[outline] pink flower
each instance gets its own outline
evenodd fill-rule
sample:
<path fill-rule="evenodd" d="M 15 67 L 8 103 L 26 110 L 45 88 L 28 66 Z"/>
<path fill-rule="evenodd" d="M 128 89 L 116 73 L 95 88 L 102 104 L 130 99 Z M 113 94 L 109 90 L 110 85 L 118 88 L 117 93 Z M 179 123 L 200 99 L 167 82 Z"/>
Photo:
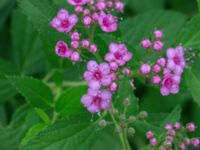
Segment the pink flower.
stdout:
<path fill-rule="evenodd" d="M 190 132 L 194 132 L 196 128 L 195 124 L 193 123 L 188 123 L 186 126 L 187 130 Z"/>
<path fill-rule="evenodd" d="M 153 44 L 153 49 L 156 51 L 161 51 L 163 48 L 164 44 L 160 41 L 155 41 Z"/>
<path fill-rule="evenodd" d="M 60 32 L 64 32 L 65 33 L 71 31 L 71 29 L 75 26 L 78 21 L 78 17 L 74 14 L 70 15 L 67 10 L 63 9 L 61 9 L 58 13 L 57 15 L 50 23 L 51 26 Z"/>
<path fill-rule="evenodd" d="M 159 84 L 161 82 L 161 78 L 157 75 L 155 76 L 153 76 L 151 81 L 152 81 L 153 84 Z"/>
<path fill-rule="evenodd" d="M 107 63 L 96 64 L 98 63 L 95 61 L 89 61 L 87 65 L 87 70 L 84 74 L 84 78 L 87 82 L 88 80 L 89 87 L 93 89 L 98 89 L 102 86 L 101 85 L 105 86 L 109 86 L 112 82 L 112 79 L 110 67 Z"/>
<path fill-rule="evenodd" d="M 173 130 L 173 125 L 171 124 L 166 124 L 165 126 L 165 130 L 169 130 L 167 131 Z"/>
<path fill-rule="evenodd" d="M 71 33 L 71 40 L 72 40 L 76 41 L 80 39 L 80 34 L 78 32 L 75 32 Z"/>
<path fill-rule="evenodd" d="M 199 139 L 195 138 L 193 140 L 192 138 L 191 144 L 195 147 L 199 146 L 200 142 Z"/>
<path fill-rule="evenodd" d="M 139 72 L 144 75 L 148 75 L 151 71 L 151 68 L 149 64 L 142 64 L 140 67 L 140 68 Z"/>
<path fill-rule="evenodd" d="M 82 21 L 84 22 L 82 23 L 88 27 L 92 24 L 92 18 L 89 16 L 84 16 Z"/>
<path fill-rule="evenodd" d="M 116 17 L 110 14 L 106 14 L 102 11 L 99 15 L 98 22 L 101 28 L 104 32 L 115 32 L 117 29 L 117 21 Z"/>
<path fill-rule="evenodd" d="M 111 106 L 110 102 L 112 98 L 112 95 L 110 91 L 106 90 L 101 90 L 97 91 L 93 91 L 93 95 L 95 92 L 95 96 L 90 94 L 91 93 L 88 93 L 82 97 L 81 101 L 86 108 L 87 108 L 89 112 L 94 113 L 100 112 L 102 110 L 107 110 L 111 108 Z"/>
<path fill-rule="evenodd" d="M 157 64 L 153 66 L 153 72 L 155 73 L 159 73 L 161 71 L 161 67 Z"/>
<path fill-rule="evenodd" d="M 155 30 L 157 31 L 154 31 L 154 37 L 157 39 L 163 38 L 163 32 L 159 30 Z"/>
<path fill-rule="evenodd" d="M 160 91 L 163 96 L 166 96 L 170 94 L 170 93 L 175 94 L 179 92 L 179 89 L 180 79 L 181 81 L 180 76 L 171 74 L 165 74 L 162 80 L 161 86 L 161 90 Z"/>
<path fill-rule="evenodd" d="M 117 83 L 114 82 L 110 84 L 112 85 L 109 86 L 110 91 L 114 92 L 117 91 L 118 87 Z"/>
<path fill-rule="evenodd" d="M 115 3 L 115 9 L 120 12 L 123 12 L 124 8 L 124 4 L 121 2 L 119 1 Z"/>
<path fill-rule="evenodd" d="M 178 122 L 177 121 L 174 125 L 175 129 L 179 130 L 180 128 L 181 130 L 181 124 Z"/>
<path fill-rule="evenodd" d="M 68 0 L 68 3 L 71 5 L 77 6 L 84 5 L 88 3 L 88 0 Z"/>
<path fill-rule="evenodd" d="M 86 39 L 82 40 L 81 44 L 82 42 L 82 47 L 84 48 L 88 48 L 90 44 L 90 41 Z"/>
<path fill-rule="evenodd" d="M 107 61 L 111 64 L 113 62 L 115 63 L 112 65 L 116 67 L 113 67 L 117 69 L 119 67 L 117 66 L 122 66 L 126 64 L 127 62 L 131 60 L 132 56 L 132 53 L 128 51 L 125 45 L 126 44 L 121 44 L 111 43 L 109 47 L 109 50 L 110 52 L 106 54 L 105 59 Z"/>
<path fill-rule="evenodd" d="M 185 144 L 183 143 L 182 142 L 179 146 L 180 149 L 183 150 L 185 149 Z"/>
<path fill-rule="evenodd" d="M 151 48 L 152 44 L 150 40 L 148 39 L 144 39 L 141 43 L 142 48 L 146 49 Z"/>
<path fill-rule="evenodd" d="M 157 139 L 156 138 L 152 138 L 150 141 L 150 143 L 153 147 L 154 146 L 157 144 Z"/>
<path fill-rule="evenodd" d="M 152 131 L 148 131 L 146 134 L 146 138 L 149 139 L 153 138 L 154 135 Z"/>
<path fill-rule="evenodd" d="M 68 48 L 67 44 L 63 41 L 58 41 L 55 47 L 56 54 L 61 57 L 68 58 L 70 58 L 72 54 L 72 50 Z"/>
<path fill-rule="evenodd" d="M 94 53 L 98 51 L 97 46 L 94 44 L 91 45 L 89 50 L 91 51 L 89 52 L 94 52 Z"/>
<path fill-rule="evenodd" d="M 81 61 L 80 60 L 80 54 L 77 52 L 73 52 L 71 56 L 71 60 L 75 62 Z"/>
<path fill-rule="evenodd" d="M 157 64 L 158 64 L 162 67 L 164 67 L 166 65 L 166 61 L 165 58 L 160 57 L 160 58 L 157 59 Z"/>
<path fill-rule="evenodd" d="M 175 72 L 175 73 L 180 75 L 181 73 L 182 75 L 183 70 L 185 67 L 184 49 L 182 46 L 179 46 L 175 48 L 171 48 L 167 49 L 167 59 L 168 57 L 167 63 L 167 67 L 171 70 Z"/>

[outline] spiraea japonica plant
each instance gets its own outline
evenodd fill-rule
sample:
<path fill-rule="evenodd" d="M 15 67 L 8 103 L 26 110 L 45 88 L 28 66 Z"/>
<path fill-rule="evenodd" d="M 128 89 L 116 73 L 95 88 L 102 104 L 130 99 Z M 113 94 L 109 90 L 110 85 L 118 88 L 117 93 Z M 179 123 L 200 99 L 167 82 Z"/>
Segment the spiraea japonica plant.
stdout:
<path fill-rule="evenodd" d="M 0 103 L 0 150 L 13 150 L 17 149 L 28 150 L 133 150 L 183 150 L 200 148 L 199 134 L 200 92 L 200 57 L 199 53 L 200 45 L 200 14 L 188 14 L 163 9 L 166 3 L 160 1 L 118 0 L 19 0 L 11 2 L 3 1 L 0 7 L 0 12 L 5 12 L 8 21 L 0 20 L 0 33 L 4 34 L 0 47 L 9 49 L 7 53 L 3 52 L 0 61 L 0 95 L 2 99 Z M 169 8 L 176 4 L 168 1 Z M 7 24 L 12 30 L 7 31 Z M 200 6 L 200 1 L 194 4 Z"/>

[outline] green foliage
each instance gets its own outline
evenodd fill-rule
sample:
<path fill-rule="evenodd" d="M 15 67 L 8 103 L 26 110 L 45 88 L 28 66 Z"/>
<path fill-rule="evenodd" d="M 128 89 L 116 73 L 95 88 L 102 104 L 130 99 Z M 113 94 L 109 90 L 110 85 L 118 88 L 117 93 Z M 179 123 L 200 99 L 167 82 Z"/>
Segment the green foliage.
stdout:
<path fill-rule="evenodd" d="M 64 116 L 67 115 L 71 115 L 80 111 L 84 110 L 83 107 L 83 106 L 80 101 L 82 96 L 87 92 L 87 87 L 85 86 L 79 86 L 81 87 L 76 87 L 70 88 L 63 92 L 57 100 L 56 106 L 56 110 L 59 114 Z"/>
<path fill-rule="evenodd" d="M 130 107 L 129 105 L 126 111 L 126 112 L 128 115 L 133 114 L 138 114 L 139 112 L 138 98 L 135 96 L 133 87 L 131 86 L 131 82 L 128 77 L 125 76 L 119 84 L 119 88 L 115 98 L 114 97 L 115 103 L 115 107 L 121 111 L 119 112 L 123 112 L 125 107 L 123 105 L 124 100 L 128 98 L 130 101 Z"/>
<path fill-rule="evenodd" d="M 36 136 L 20 149 L 25 150 L 29 150 L 29 149 L 33 150 L 37 150 L 48 149 L 48 150 L 53 149 L 81 150 L 89 149 L 92 143 L 92 140 L 96 134 L 95 130 L 95 125 L 88 123 L 83 123 L 85 122 L 80 123 L 67 121 L 68 120 L 63 120 L 63 121 L 55 123 L 55 124 L 43 130 Z"/>
<path fill-rule="evenodd" d="M 14 10 L 12 14 L 12 18 L 11 27 L 12 25 L 11 33 L 13 40 L 12 42 L 14 51 L 13 54 L 13 59 L 15 67 L 19 71 L 23 74 L 32 74 L 37 73 L 42 71 L 40 70 L 44 70 L 44 64 L 45 66 L 43 59 L 44 59 L 43 54 L 44 56 L 43 51 L 40 50 L 41 46 L 41 42 L 38 36 L 38 34 L 33 28 L 31 23 L 27 21 L 26 16 L 21 13 L 19 9 L 18 10 Z"/>
<path fill-rule="evenodd" d="M 29 107 L 30 106 L 25 105 L 23 106 L 22 106 L 17 110 L 13 116 L 9 126 L 2 128 L 0 126 L 0 145 L 1 149 L 8 150 L 16 150 L 19 148 L 20 142 L 25 135 L 28 129 L 33 125 L 39 122 L 39 121 L 33 110 Z"/>
<path fill-rule="evenodd" d="M 49 87 L 42 82 L 42 81 L 29 77 L 11 76 L 9 76 L 7 77 L 10 82 L 25 98 L 34 106 L 40 108 L 49 108 L 53 106 L 53 95 Z"/>
<path fill-rule="evenodd" d="M 135 11 L 139 12 L 143 12 L 151 10 L 159 9 L 163 9 L 164 7 L 164 5 L 165 1 L 163 0 L 154 0 L 148 1 L 150 0 L 133 0 L 135 1 L 129 0 L 128 2 L 128 6 Z"/>
<path fill-rule="evenodd" d="M 187 85 L 188 89 L 192 95 L 196 103 L 200 106 L 200 91 L 199 93 L 200 85 L 200 67 L 199 65 L 200 61 L 200 57 L 197 57 L 196 61 L 195 62 L 192 67 L 193 68 L 187 69 L 186 73 L 185 78 Z"/>
<path fill-rule="evenodd" d="M 5 150 L 56 150 L 109 150 L 122 149 L 121 140 L 118 135 L 114 130 L 114 125 L 107 111 L 96 114 L 92 114 L 88 113 L 81 103 L 81 98 L 87 91 L 86 82 L 82 81 L 83 73 L 86 69 L 86 65 L 85 61 L 79 63 L 73 64 L 69 61 L 56 56 L 54 50 L 55 45 L 58 40 L 63 40 L 70 44 L 68 35 L 58 32 L 48 25 L 60 8 L 65 8 L 72 14 L 74 9 L 64 0 L 17 0 L 17 6 L 15 0 L 1 0 L 0 3 L 0 149 Z M 159 56 L 163 55 L 165 51 L 147 56 L 145 56 L 145 52 L 140 46 L 140 41 L 147 37 L 152 38 L 152 32 L 156 29 L 161 29 L 165 35 L 162 41 L 165 42 L 165 49 L 169 46 L 175 46 L 180 43 L 189 48 L 193 48 L 195 53 L 199 53 L 200 46 L 200 18 L 199 14 L 194 17 L 195 11 L 193 4 L 195 0 L 175 0 L 171 1 L 161 0 L 122 0 L 128 4 L 124 15 L 118 14 L 114 14 L 127 18 L 124 20 L 119 19 L 119 28 L 118 32 L 112 34 L 102 33 L 98 26 L 94 31 L 90 27 L 89 32 L 94 32 L 94 42 L 98 47 L 100 51 L 100 56 L 103 58 L 111 42 L 124 42 L 127 46 L 129 50 L 133 52 L 133 59 L 127 65 L 131 70 L 135 77 L 141 61 L 152 60 Z M 177 121 L 187 122 L 192 121 L 191 118 L 200 125 L 198 117 L 199 112 L 200 98 L 199 92 L 200 86 L 199 68 L 200 61 L 199 54 L 191 68 L 188 68 L 185 74 L 185 80 L 187 84 L 187 90 L 182 83 L 180 93 L 176 95 L 172 95 L 165 97 L 161 96 L 157 87 L 149 86 L 136 77 L 134 83 L 137 88 L 132 87 L 131 83 L 132 77 L 124 76 L 119 82 L 119 88 L 117 92 L 113 94 L 112 102 L 114 107 L 119 110 L 120 115 L 130 116 L 131 115 L 138 116 L 140 110 L 145 110 L 149 114 L 147 120 L 138 119 L 137 123 L 128 123 L 128 120 L 120 118 L 113 113 L 113 116 L 117 123 L 116 127 L 127 125 L 136 129 L 136 133 L 133 137 L 129 137 L 132 148 L 136 149 L 147 144 L 144 138 L 146 131 L 151 130 L 158 134 L 163 131 L 163 126 L 167 123 L 173 123 Z M 105 119 L 108 124 L 103 130 L 97 125 L 100 119 Z M 130 105 L 126 109 L 123 102 L 127 97 L 130 101 Z M 94 60 L 96 58 L 86 52 L 84 56 Z M 163 10 L 167 7 L 169 9 L 175 9 L 186 13 L 184 14 L 176 11 Z M 79 25 L 81 34 L 85 38 L 86 34 Z M 148 145 L 142 150 L 151 149 Z M 190 101 L 193 98 L 197 105 Z M 198 5 L 200 8 L 200 1 L 197 0 Z M 120 135 L 126 136 L 126 132 Z M 28 100 L 24 101 L 23 97 Z"/>
<path fill-rule="evenodd" d="M 199 12 L 200 10 L 200 0 L 197 0 L 198 6 Z"/>

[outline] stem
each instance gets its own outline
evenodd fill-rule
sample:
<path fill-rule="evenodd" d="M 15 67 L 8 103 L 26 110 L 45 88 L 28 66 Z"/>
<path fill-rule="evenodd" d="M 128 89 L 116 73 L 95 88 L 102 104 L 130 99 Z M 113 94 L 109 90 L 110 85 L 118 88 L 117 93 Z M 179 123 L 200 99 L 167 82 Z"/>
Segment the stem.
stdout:
<path fill-rule="evenodd" d="M 122 131 L 120 134 L 119 132 L 119 136 L 121 143 L 124 149 L 125 147 L 126 149 L 126 145 L 124 139 Z M 120 127 L 115 119 L 115 118 L 110 112 L 110 115 L 114 123 L 116 128 L 120 128 Z"/>

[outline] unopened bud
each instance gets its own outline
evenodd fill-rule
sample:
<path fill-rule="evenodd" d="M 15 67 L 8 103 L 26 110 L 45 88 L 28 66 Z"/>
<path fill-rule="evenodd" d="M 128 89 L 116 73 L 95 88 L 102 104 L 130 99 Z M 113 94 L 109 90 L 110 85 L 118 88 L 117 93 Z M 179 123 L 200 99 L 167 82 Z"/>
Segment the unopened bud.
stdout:
<path fill-rule="evenodd" d="M 128 133 L 131 137 L 132 136 L 135 134 L 135 129 L 131 127 L 129 128 L 128 129 Z"/>
<path fill-rule="evenodd" d="M 147 118 L 148 117 L 148 113 L 145 111 L 141 111 L 139 115 L 140 118 L 143 119 Z"/>
<path fill-rule="evenodd" d="M 126 116 L 123 114 L 119 116 L 119 118 L 121 122 L 125 122 L 126 120 Z"/>
<path fill-rule="evenodd" d="M 122 131 L 121 127 L 116 127 L 115 130 L 117 133 L 121 133 Z"/>
<path fill-rule="evenodd" d="M 130 116 L 128 119 L 130 123 L 135 123 L 137 119 L 135 116 Z"/>
<path fill-rule="evenodd" d="M 128 127 L 128 126 L 125 122 L 121 122 L 120 125 L 122 129 L 124 129 Z"/>
<path fill-rule="evenodd" d="M 98 123 L 101 128 L 102 126 L 102 128 L 107 126 L 107 122 L 104 120 L 100 120 Z"/>
<path fill-rule="evenodd" d="M 114 115 L 116 115 L 120 112 L 118 110 L 113 108 L 113 109 L 110 110 L 110 113 Z"/>
<path fill-rule="evenodd" d="M 126 107 L 128 107 L 130 104 L 130 100 L 131 99 L 127 98 L 123 101 L 123 105 Z"/>

